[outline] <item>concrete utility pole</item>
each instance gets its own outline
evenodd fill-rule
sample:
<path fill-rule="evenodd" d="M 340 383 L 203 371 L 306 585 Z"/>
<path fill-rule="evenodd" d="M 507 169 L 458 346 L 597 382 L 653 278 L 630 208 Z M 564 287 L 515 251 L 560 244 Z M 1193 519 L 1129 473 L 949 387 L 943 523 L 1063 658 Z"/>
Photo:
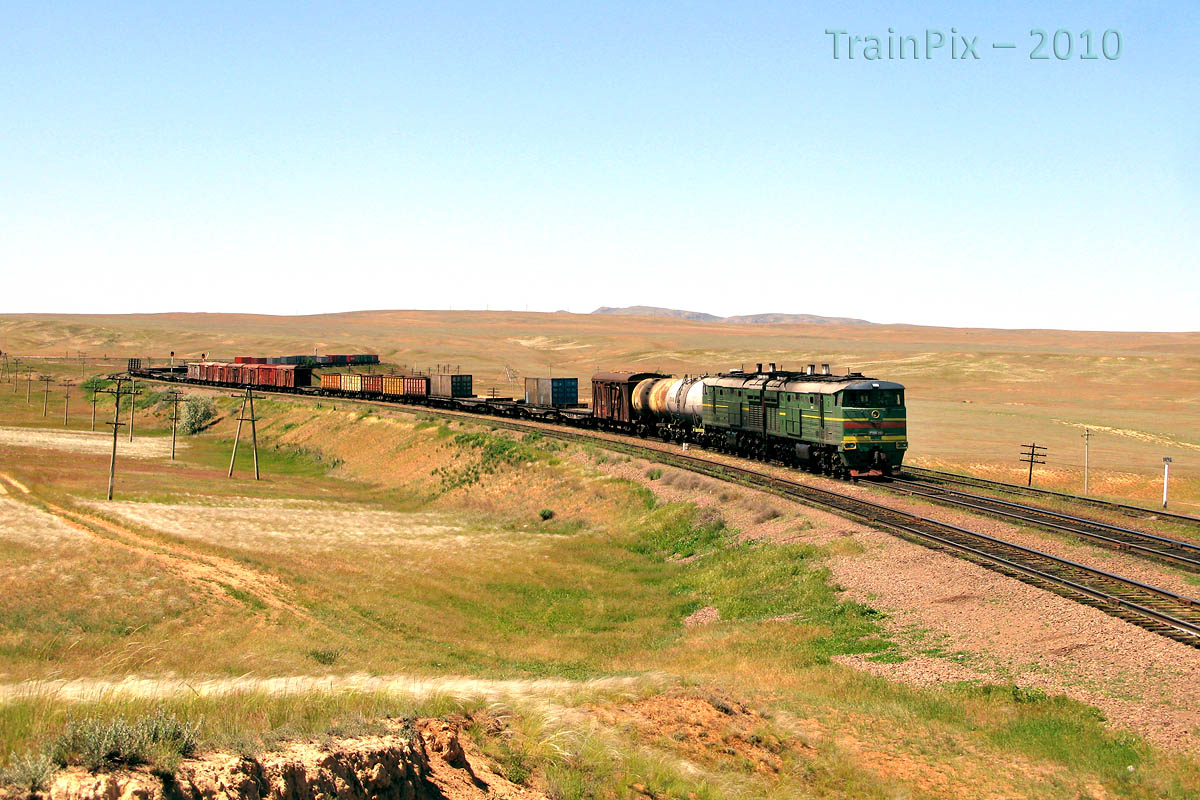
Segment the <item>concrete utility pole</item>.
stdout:
<path fill-rule="evenodd" d="M 69 379 L 63 381 L 61 385 L 64 387 L 64 427 L 69 426 L 69 391 L 74 382 Z"/>
<path fill-rule="evenodd" d="M 1166 509 L 1168 505 L 1169 472 L 1170 465 L 1172 462 L 1172 457 L 1163 457 L 1164 469 L 1163 492 L 1163 508 Z"/>
<path fill-rule="evenodd" d="M 1084 484 L 1084 495 L 1089 494 L 1089 447 L 1091 434 L 1090 429 L 1085 428 L 1082 438 L 1084 438 L 1085 444 Z"/>
<path fill-rule="evenodd" d="M 242 428 L 242 422 L 247 421 L 251 422 L 253 456 L 254 462 L 255 480 L 260 480 L 256 433 L 256 421 L 253 408 L 253 396 L 251 387 L 247 386 L 245 395 L 241 396 L 242 404 L 238 419 L 238 425 L 236 431 L 228 474 L 228 477 L 232 477 Z M 246 417 L 247 404 L 249 404 L 250 416 Z M 235 398 L 240 396 L 235 394 Z"/>
<path fill-rule="evenodd" d="M 32 374 L 32 370 L 28 369 L 26 371 L 27 395 L 27 404 L 31 404 L 31 390 Z"/>
<path fill-rule="evenodd" d="M 170 393 L 173 407 L 171 419 L 172 423 L 172 442 L 171 457 L 174 461 L 176 457 L 176 434 L 177 424 L 179 417 L 178 410 L 179 400 L 182 393 L 177 389 L 172 389 Z"/>
<path fill-rule="evenodd" d="M 53 376 L 47 375 L 40 375 L 38 379 L 44 383 L 44 397 L 43 412 L 42 416 L 46 418 L 48 411 L 48 399 L 50 382 L 53 380 Z"/>

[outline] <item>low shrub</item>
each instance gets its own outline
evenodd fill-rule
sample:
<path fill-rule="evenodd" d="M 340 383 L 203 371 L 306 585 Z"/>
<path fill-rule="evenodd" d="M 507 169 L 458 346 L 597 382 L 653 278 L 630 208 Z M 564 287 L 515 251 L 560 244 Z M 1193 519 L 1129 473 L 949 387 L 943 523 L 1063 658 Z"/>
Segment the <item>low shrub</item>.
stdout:
<path fill-rule="evenodd" d="M 309 650 L 307 654 L 316 662 L 323 665 L 330 666 L 338 662 L 343 654 L 343 650 L 328 648 Z"/>
<path fill-rule="evenodd" d="M 551 509 L 547 508 L 544 508 L 539 511 L 539 516 L 541 520 L 546 521 L 550 520 L 555 516 L 555 512 Z"/>
<path fill-rule="evenodd" d="M 189 397 L 185 403 L 181 420 L 183 432 L 188 435 L 193 435 L 204 429 L 217 415 L 217 407 L 211 399 L 198 397 Z"/>
<path fill-rule="evenodd" d="M 9 785 L 30 793 L 39 792 L 47 788 L 50 779 L 56 768 L 52 759 L 45 753 L 30 751 L 20 755 L 13 755 L 7 768 L 0 770 L 0 785 Z"/>
<path fill-rule="evenodd" d="M 93 771 L 121 765 L 128 766 L 151 764 L 172 771 L 179 758 L 191 756 L 196 751 L 199 723 L 187 723 L 170 714 L 159 710 L 130 721 L 123 718 L 103 719 L 92 717 L 68 720 L 64 730 L 53 742 L 49 750 L 49 758 L 61 766 L 81 765 Z"/>

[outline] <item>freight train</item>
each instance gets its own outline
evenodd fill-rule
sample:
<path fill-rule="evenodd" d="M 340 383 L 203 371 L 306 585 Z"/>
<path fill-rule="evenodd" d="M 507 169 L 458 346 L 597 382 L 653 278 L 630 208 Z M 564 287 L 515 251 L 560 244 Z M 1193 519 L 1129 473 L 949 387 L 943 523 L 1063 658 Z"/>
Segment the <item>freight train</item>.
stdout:
<path fill-rule="evenodd" d="M 395 375 L 325 372 L 314 376 L 312 364 L 270 364 L 244 358 L 238 362 L 192 362 L 183 370 L 151 368 L 132 370 L 137 376 L 205 385 L 258 388 L 314 395 L 388 401 L 502 416 L 533 419 L 697 445 L 706 448 L 844 478 L 889 475 L 899 470 L 907 447 L 904 385 L 852 373 L 834 375 L 827 364 L 794 371 L 758 364 L 753 372 L 740 369 L 714 375 L 674 377 L 654 372 L 600 372 L 591 377 L 591 406 L 578 404 L 576 379 L 527 378 L 526 399 L 475 396 L 470 374 Z"/>

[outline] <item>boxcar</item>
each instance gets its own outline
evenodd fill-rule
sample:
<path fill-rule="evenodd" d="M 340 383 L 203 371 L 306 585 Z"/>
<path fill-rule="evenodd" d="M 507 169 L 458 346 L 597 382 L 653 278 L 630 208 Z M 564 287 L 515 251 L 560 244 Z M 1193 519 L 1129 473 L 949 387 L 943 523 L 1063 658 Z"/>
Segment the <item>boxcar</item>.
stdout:
<path fill-rule="evenodd" d="M 312 384 L 312 372 L 311 367 L 303 365 L 280 365 L 274 367 L 275 385 L 281 387 L 287 388 L 306 387 Z"/>
<path fill-rule="evenodd" d="M 379 375 L 362 375 L 362 392 L 369 393 L 382 394 L 382 382 L 383 376 Z"/>
<path fill-rule="evenodd" d="M 525 403 L 532 405 L 551 407 L 560 407 L 578 404 L 578 378 L 550 378 L 525 378 Z"/>
<path fill-rule="evenodd" d="M 387 396 L 400 396 L 404 394 L 404 377 L 400 376 L 381 376 L 381 393 Z"/>
<path fill-rule="evenodd" d="M 472 375 L 440 373 L 429 376 L 429 395 L 437 397 L 469 397 L 473 395 L 473 380 Z"/>
<path fill-rule="evenodd" d="M 592 405 L 594 418 L 598 421 L 625 424 L 634 422 L 634 414 L 632 399 L 634 387 L 641 381 L 650 378 L 661 378 L 667 376 L 652 372 L 602 372 L 592 376 Z"/>
<path fill-rule="evenodd" d="M 320 389 L 339 391 L 341 387 L 341 375 L 337 373 L 325 373 L 320 375 Z"/>
<path fill-rule="evenodd" d="M 344 373 L 341 377 L 341 391 L 346 392 L 359 393 L 363 390 L 362 383 L 362 376 L 355 373 Z"/>
<path fill-rule="evenodd" d="M 427 376 L 406 376 L 404 379 L 404 394 L 407 396 L 428 396 L 430 392 L 430 378 Z"/>

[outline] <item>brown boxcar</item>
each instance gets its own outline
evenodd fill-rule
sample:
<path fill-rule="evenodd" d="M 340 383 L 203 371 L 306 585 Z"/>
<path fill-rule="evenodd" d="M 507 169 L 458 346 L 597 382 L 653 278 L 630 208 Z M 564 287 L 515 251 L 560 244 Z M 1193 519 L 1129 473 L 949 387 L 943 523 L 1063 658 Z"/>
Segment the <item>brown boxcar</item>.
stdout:
<path fill-rule="evenodd" d="M 381 376 L 381 390 L 382 394 L 390 396 L 400 396 L 404 394 L 404 377 L 400 376 Z"/>
<path fill-rule="evenodd" d="M 337 373 L 325 373 L 320 375 L 320 388 L 327 390 L 340 390 L 341 386 L 341 375 Z"/>
<path fill-rule="evenodd" d="M 469 397 L 473 395 L 473 380 L 471 375 L 444 373 L 438 373 L 430 376 L 429 395 L 439 397 Z"/>
<path fill-rule="evenodd" d="M 602 372 L 592 376 L 592 403 L 594 419 L 619 423 L 629 423 L 634 421 L 634 413 L 632 405 L 632 395 L 634 387 L 641 381 L 648 378 L 666 377 L 658 373 L 650 372 Z"/>
<path fill-rule="evenodd" d="M 269 365 L 273 372 L 274 386 L 285 388 L 306 387 L 312 385 L 312 370 L 310 366 L 304 365 Z"/>
<path fill-rule="evenodd" d="M 362 391 L 366 393 L 370 393 L 383 394 L 382 382 L 383 376 L 379 375 L 362 375 Z"/>
<path fill-rule="evenodd" d="M 407 396 L 427 396 L 429 393 L 430 380 L 428 376 L 406 376 L 404 379 L 404 394 Z"/>

